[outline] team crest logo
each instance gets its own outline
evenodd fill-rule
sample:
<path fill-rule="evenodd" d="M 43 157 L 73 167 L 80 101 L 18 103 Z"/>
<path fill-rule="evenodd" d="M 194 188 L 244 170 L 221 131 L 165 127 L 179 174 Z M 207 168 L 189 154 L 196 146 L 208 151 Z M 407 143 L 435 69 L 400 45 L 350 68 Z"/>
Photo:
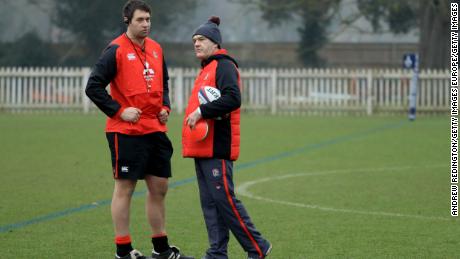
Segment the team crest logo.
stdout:
<path fill-rule="evenodd" d="M 127 56 L 128 60 L 131 61 L 136 59 L 136 57 L 134 53 L 128 53 Z"/>
<path fill-rule="evenodd" d="M 143 72 L 145 80 L 150 81 L 151 81 L 154 76 L 155 73 L 153 69 L 149 67 L 149 63 L 147 62 L 145 62 L 145 68 Z"/>
<path fill-rule="evenodd" d="M 212 168 L 212 173 L 214 177 L 218 177 L 220 174 L 220 173 L 219 169 L 215 168 L 213 170 Z"/>
<path fill-rule="evenodd" d="M 153 51 L 153 55 L 156 60 L 158 57 L 158 55 L 156 51 Z"/>

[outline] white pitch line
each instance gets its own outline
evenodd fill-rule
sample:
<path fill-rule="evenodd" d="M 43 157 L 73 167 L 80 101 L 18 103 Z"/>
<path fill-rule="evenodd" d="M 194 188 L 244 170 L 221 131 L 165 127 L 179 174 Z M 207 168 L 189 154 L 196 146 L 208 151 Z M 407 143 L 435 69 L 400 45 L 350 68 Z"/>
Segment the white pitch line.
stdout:
<path fill-rule="evenodd" d="M 443 217 L 436 217 L 415 215 L 396 213 L 367 211 L 363 210 L 341 209 L 330 207 L 324 207 L 319 205 L 298 203 L 273 199 L 252 194 L 248 189 L 253 185 L 265 182 L 296 177 L 313 176 L 345 173 L 366 172 L 391 171 L 398 171 L 417 168 L 431 168 L 448 167 L 444 165 L 434 165 L 432 166 L 412 166 L 394 167 L 363 169 L 350 169 L 338 170 L 322 171 L 310 173 L 304 173 L 292 174 L 280 176 L 264 178 L 253 181 L 244 182 L 237 187 L 236 192 L 240 195 L 250 198 L 263 201 L 304 208 L 321 210 L 324 211 L 342 213 L 348 213 L 379 216 L 401 217 L 430 220 L 440 220 L 447 221 L 452 219 Z"/>

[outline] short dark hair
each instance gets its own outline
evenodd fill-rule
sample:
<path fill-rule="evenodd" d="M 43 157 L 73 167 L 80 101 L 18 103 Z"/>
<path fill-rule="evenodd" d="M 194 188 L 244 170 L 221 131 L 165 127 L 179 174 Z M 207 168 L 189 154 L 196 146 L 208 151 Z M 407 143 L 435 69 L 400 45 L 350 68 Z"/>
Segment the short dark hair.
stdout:
<path fill-rule="evenodd" d="M 137 10 L 141 10 L 149 13 L 150 15 L 151 11 L 150 6 L 146 3 L 144 1 L 138 0 L 131 0 L 127 1 L 123 8 L 123 17 L 124 23 L 129 24 L 131 21 L 133 17 L 134 12 Z"/>

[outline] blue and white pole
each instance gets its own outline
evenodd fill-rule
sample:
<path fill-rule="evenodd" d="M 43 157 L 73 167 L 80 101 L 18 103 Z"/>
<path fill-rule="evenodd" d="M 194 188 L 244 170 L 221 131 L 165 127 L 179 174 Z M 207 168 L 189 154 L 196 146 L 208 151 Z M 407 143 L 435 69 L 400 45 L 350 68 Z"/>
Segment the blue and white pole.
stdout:
<path fill-rule="evenodd" d="M 412 77 L 410 82 L 409 103 L 409 112 L 408 117 L 410 121 L 415 120 L 416 116 L 416 109 L 417 93 L 417 89 L 419 73 L 419 61 L 418 54 L 408 54 L 404 55 L 404 67 L 407 68 L 412 68 L 413 72 Z"/>

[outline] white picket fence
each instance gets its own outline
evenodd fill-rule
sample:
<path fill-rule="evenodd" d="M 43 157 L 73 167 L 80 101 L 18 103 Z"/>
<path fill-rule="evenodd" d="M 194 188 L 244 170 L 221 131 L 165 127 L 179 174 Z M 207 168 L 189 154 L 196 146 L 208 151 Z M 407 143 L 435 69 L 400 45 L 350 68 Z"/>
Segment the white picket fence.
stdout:
<path fill-rule="evenodd" d="M 408 101 L 411 72 L 406 70 L 342 69 L 241 69 L 241 77 L 243 82 L 242 107 L 244 111 L 277 114 L 357 114 L 406 113 L 408 109 Z M 0 71 L 0 110 L 5 112 L 82 111 L 86 113 L 97 109 L 83 93 L 91 68 L 28 68 L 2 67 Z M 449 74 L 448 70 L 438 71 L 425 70 L 420 72 L 417 99 L 417 113 L 448 113 L 450 105 L 450 93 Z M 183 68 L 170 68 L 169 72 L 170 78 L 170 96 L 173 109 L 179 113 L 183 112 L 198 70 Z"/>

